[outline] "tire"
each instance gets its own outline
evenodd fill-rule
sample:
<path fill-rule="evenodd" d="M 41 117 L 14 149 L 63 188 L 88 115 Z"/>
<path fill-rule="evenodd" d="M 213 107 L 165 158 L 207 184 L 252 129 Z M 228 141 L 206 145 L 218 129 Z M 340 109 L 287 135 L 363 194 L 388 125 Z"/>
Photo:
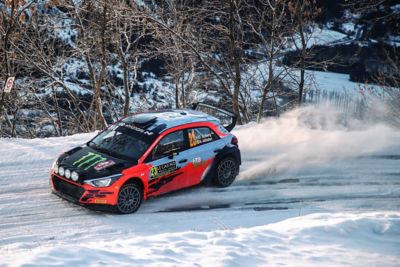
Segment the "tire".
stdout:
<path fill-rule="evenodd" d="M 128 214 L 136 212 L 139 208 L 140 207 L 143 200 L 143 190 L 141 186 L 137 183 L 129 183 L 122 186 L 119 192 L 118 197 L 116 208 L 118 213 L 123 214 Z"/>
<path fill-rule="evenodd" d="M 214 184 L 219 187 L 227 187 L 232 184 L 238 174 L 239 168 L 237 161 L 232 157 L 226 157 L 219 161 L 215 172 L 215 177 L 213 181 Z"/>

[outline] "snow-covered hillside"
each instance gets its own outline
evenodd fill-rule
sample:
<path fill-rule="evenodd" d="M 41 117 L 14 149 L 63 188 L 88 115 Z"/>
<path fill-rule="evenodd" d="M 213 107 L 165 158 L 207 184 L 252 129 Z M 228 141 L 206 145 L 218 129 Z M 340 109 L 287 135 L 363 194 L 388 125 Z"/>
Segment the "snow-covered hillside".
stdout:
<path fill-rule="evenodd" d="M 59 138 L 37 139 L 0 139 L 0 255 L 0 266 L 101 266 L 105 265 L 128 266 L 314 266 L 398 266 L 400 245 L 400 131 L 381 124 L 369 125 L 351 122 L 341 126 L 335 111 L 330 108 L 309 107 L 289 112 L 278 119 L 269 119 L 260 124 L 251 124 L 237 128 L 234 132 L 238 137 L 243 159 L 240 177 L 231 187 L 224 189 L 208 187 L 193 188 L 146 201 L 136 214 L 122 216 L 91 211 L 69 203 L 49 193 L 48 174 L 52 162 L 60 152 L 84 142 L 95 134 L 83 134 Z"/>

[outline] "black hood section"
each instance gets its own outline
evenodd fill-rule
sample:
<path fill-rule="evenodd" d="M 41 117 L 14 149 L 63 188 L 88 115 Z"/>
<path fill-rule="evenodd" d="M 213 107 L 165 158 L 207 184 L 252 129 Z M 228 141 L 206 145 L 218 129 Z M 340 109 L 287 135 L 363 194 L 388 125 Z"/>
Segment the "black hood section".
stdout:
<path fill-rule="evenodd" d="M 134 165 L 138 162 L 129 160 L 118 158 L 112 156 L 98 151 L 90 147 L 86 146 L 80 146 L 82 147 L 77 147 L 61 155 L 58 160 L 58 165 L 65 168 L 71 171 L 76 171 L 79 175 L 79 182 L 82 183 L 86 180 L 103 177 L 120 173 L 125 169 Z"/>

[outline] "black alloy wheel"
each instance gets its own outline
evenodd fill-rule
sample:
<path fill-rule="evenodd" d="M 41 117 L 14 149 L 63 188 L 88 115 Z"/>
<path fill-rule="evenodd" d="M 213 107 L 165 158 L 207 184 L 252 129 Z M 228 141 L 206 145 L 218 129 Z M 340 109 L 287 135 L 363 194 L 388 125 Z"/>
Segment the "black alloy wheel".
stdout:
<path fill-rule="evenodd" d="M 235 159 L 231 157 L 227 157 L 227 158 L 222 159 L 218 164 L 216 172 L 216 176 L 214 180 L 215 185 L 219 186 L 220 187 L 226 187 L 233 183 L 238 173 L 238 165 Z"/>
<path fill-rule="evenodd" d="M 122 186 L 118 196 L 117 209 L 118 212 L 122 214 L 128 214 L 137 211 L 141 204 L 143 199 L 143 191 L 140 185 L 136 183 L 130 183 L 123 186 Z"/>

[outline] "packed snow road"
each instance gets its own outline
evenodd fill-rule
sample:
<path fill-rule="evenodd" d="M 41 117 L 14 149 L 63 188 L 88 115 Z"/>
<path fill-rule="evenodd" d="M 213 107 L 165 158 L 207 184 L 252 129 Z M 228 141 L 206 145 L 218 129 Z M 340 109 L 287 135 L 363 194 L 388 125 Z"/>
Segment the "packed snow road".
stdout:
<path fill-rule="evenodd" d="M 400 133 L 386 126 L 377 126 L 360 131 L 322 130 L 304 130 L 304 126 L 290 129 L 296 136 L 280 131 L 274 136 L 260 136 L 263 127 L 268 127 L 270 132 L 276 130 L 273 125 L 248 125 L 237 130 L 243 157 L 241 176 L 231 187 L 222 189 L 209 187 L 192 188 L 146 201 L 136 214 L 122 216 L 92 211 L 67 202 L 49 193 L 48 174 L 52 162 L 61 151 L 80 144 L 89 139 L 94 134 L 85 134 L 68 137 L 30 140 L 14 139 L 0 139 L 0 256 L 0 266 L 10 266 L 30 264 L 34 266 L 73 265 L 97 266 L 112 263 L 129 266 L 152 265 L 248 266 L 285 264 L 294 266 L 309 265 L 371 265 L 398 266 L 400 247 Z M 347 144 L 346 148 L 337 148 L 341 143 Z"/>

